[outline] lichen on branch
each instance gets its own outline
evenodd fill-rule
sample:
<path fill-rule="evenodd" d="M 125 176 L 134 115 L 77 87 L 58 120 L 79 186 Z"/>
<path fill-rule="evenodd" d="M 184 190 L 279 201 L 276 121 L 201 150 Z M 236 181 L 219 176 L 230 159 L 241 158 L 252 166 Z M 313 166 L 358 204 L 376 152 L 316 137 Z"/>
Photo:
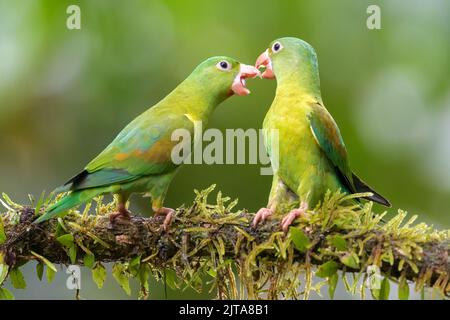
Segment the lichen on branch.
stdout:
<path fill-rule="evenodd" d="M 42 279 L 44 271 L 49 282 L 56 271 L 55 264 L 72 264 L 83 265 L 92 270 L 93 279 L 99 287 L 103 286 L 106 275 L 104 263 L 113 262 L 112 273 L 119 285 L 130 295 L 129 278 L 137 278 L 141 284 L 140 297 L 147 298 L 149 290 L 148 280 L 150 276 L 162 279 L 172 288 L 192 287 L 198 290 L 214 290 L 220 299 L 252 299 L 308 298 L 311 292 L 321 294 L 321 287 L 326 285 L 331 298 L 338 282 L 341 278 L 347 290 L 355 295 L 358 290 L 363 299 L 368 286 L 375 299 L 388 298 L 390 280 L 399 283 L 399 298 L 408 298 L 409 284 L 413 283 L 416 291 L 431 286 L 445 298 L 450 293 L 449 231 L 437 231 L 423 223 L 414 224 L 417 215 L 406 220 L 407 214 L 401 210 L 387 222 L 381 221 L 384 215 L 373 212 L 371 202 L 360 205 L 348 200 L 364 196 L 329 192 L 322 203 L 299 219 L 286 235 L 280 229 L 280 217 L 276 217 L 255 229 L 250 226 L 254 214 L 243 210 L 234 210 L 238 200 L 232 201 L 218 192 L 214 205 L 207 200 L 215 186 L 202 191 L 197 191 L 192 206 L 179 208 L 168 233 L 161 230 L 161 218 L 146 218 L 134 216 L 129 220 L 118 219 L 112 224 L 107 215 L 115 210 L 117 199 L 105 204 L 101 196 L 87 205 L 82 212 L 71 210 L 64 218 L 52 219 L 39 225 L 31 222 L 59 197 L 42 197 L 31 206 L 18 205 L 4 194 L 1 202 L 7 210 L 0 218 L 0 286 L 8 276 L 15 288 L 26 288 L 26 282 L 19 268 L 31 260 L 37 261 L 37 275 Z M 1 286 L 0 298 L 12 298 L 11 292 Z M 353 277 L 352 282 L 347 278 L 350 273 Z"/>

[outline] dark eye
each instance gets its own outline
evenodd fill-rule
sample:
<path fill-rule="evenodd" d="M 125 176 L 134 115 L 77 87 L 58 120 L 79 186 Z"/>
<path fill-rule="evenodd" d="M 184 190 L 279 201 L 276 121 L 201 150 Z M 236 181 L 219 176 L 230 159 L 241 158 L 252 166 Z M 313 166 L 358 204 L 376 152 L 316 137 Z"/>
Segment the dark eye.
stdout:
<path fill-rule="evenodd" d="M 222 70 L 226 70 L 227 71 L 231 69 L 231 64 L 227 61 L 225 60 L 220 61 L 217 65 L 216 65 L 218 69 Z"/>
<path fill-rule="evenodd" d="M 278 42 L 277 42 L 273 44 L 272 49 L 273 52 L 277 52 L 281 50 L 282 49 L 282 45 Z"/>

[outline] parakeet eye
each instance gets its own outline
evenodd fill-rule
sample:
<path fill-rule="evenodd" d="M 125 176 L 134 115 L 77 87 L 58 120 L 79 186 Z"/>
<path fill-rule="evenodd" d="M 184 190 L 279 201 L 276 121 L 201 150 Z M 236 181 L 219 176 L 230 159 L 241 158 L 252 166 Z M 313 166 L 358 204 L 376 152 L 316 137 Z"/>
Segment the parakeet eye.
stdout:
<path fill-rule="evenodd" d="M 272 47 L 272 51 L 275 53 L 279 51 L 283 48 L 280 42 L 275 42 Z"/>
<path fill-rule="evenodd" d="M 228 71 L 231 69 L 231 64 L 228 62 L 224 60 L 220 61 L 216 66 L 219 70 L 223 70 Z"/>

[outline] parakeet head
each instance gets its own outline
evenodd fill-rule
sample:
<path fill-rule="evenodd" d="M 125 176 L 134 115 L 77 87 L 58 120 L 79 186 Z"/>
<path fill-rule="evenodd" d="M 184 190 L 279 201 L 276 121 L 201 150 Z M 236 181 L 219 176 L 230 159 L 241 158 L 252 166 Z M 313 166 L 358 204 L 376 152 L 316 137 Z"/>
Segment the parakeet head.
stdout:
<path fill-rule="evenodd" d="M 234 94 L 242 96 L 247 95 L 251 92 L 247 89 L 245 79 L 248 78 L 253 78 L 260 74 L 259 70 L 252 66 L 243 64 L 230 57 L 222 56 L 218 56 L 209 58 L 197 66 L 188 79 L 196 81 L 210 94 L 225 98 Z"/>
<path fill-rule="evenodd" d="M 264 78 L 270 79 L 277 78 L 278 80 L 293 73 L 299 73 L 303 76 L 318 76 L 318 65 L 317 56 L 313 47 L 306 42 L 300 39 L 292 37 L 285 37 L 273 41 L 267 49 L 258 57 L 255 65 L 256 68 L 265 67 L 265 71 L 260 75 Z"/>

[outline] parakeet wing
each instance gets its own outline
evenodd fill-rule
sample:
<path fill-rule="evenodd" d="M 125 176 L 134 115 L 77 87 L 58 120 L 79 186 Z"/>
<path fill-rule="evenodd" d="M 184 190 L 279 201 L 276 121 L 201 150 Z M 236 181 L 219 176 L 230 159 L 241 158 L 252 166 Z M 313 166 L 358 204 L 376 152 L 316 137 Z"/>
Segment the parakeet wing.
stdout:
<path fill-rule="evenodd" d="M 146 175 L 155 175 L 167 172 L 177 167 L 171 160 L 171 152 L 173 147 L 180 142 L 171 140 L 171 136 L 174 130 L 182 128 L 187 130 L 192 133 L 194 129 L 192 121 L 185 115 L 166 115 L 162 118 L 149 116 L 144 114 L 137 118 L 124 128 L 114 140 L 94 159 L 86 166 L 84 171 L 70 180 L 65 185 L 71 190 L 83 189 L 131 181 Z"/>
<path fill-rule="evenodd" d="M 339 171 L 339 172 L 346 181 L 347 186 L 353 193 L 355 189 L 351 170 L 349 166 L 347 152 L 344 142 L 337 125 L 332 117 L 324 107 L 318 104 L 312 104 L 312 110 L 308 115 L 311 131 L 316 141 L 327 157 Z"/>

